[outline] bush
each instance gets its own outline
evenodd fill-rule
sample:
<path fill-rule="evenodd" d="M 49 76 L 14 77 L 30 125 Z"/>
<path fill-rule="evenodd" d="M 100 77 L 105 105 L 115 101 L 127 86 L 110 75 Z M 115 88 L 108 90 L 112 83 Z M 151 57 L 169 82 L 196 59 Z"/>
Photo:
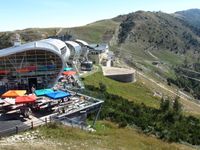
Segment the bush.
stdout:
<path fill-rule="evenodd" d="M 148 107 L 143 104 L 139 105 L 129 101 L 117 95 L 111 94 L 105 91 L 103 92 L 98 92 L 101 90 L 91 86 L 90 88 L 94 90 L 89 92 L 96 96 L 103 98 L 105 101 L 103 105 L 102 110 L 100 114 L 100 119 L 112 121 L 118 123 L 120 127 L 125 127 L 128 125 L 135 125 L 139 127 L 144 133 L 149 133 L 154 134 L 160 138 L 172 142 L 176 142 L 183 141 L 187 142 L 191 144 L 198 145 L 200 144 L 200 119 L 191 116 L 187 117 L 181 114 L 181 107 L 178 101 L 178 96 L 174 101 L 167 99 L 166 100 L 162 99 L 159 110 L 154 108 Z"/>
<path fill-rule="evenodd" d="M 106 90 L 106 85 L 101 82 L 100 84 L 99 82 L 99 87 L 101 92 L 106 92 L 107 88 Z"/>
<path fill-rule="evenodd" d="M 128 35 L 132 29 L 135 25 L 134 20 L 133 22 L 133 17 L 135 17 L 131 14 L 130 13 L 127 17 L 127 19 L 126 19 L 120 24 L 120 28 L 118 36 L 119 42 L 120 44 L 124 42 L 128 36 Z"/>

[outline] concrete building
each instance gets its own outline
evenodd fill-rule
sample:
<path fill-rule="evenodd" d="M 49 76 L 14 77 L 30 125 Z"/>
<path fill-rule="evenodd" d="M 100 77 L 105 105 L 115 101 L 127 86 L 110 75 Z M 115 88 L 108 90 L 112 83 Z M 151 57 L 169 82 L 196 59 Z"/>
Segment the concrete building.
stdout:
<path fill-rule="evenodd" d="M 123 68 L 111 67 L 102 67 L 103 73 L 103 75 L 117 81 L 124 82 L 135 82 L 136 80 L 136 71 L 132 69 L 130 69 L 132 70 Z"/>
<path fill-rule="evenodd" d="M 69 46 L 70 52 L 69 62 L 75 61 L 79 60 L 80 56 L 81 56 L 82 50 L 81 46 L 77 43 L 73 41 L 65 41 L 65 42 L 67 46 L 68 48 Z"/>
<path fill-rule="evenodd" d="M 88 48 L 89 44 L 86 42 L 82 40 L 78 39 L 76 39 L 75 42 L 79 44 L 81 47 L 82 51 L 80 55 L 82 59 L 82 61 L 88 61 L 88 57 L 89 49 Z"/>
<path fill-rule="evenodd" d="M 0 94 L 8 90 L 13 89 L 25 89 L 29 91 L 33 85 L 38 89 L 52 87 L 57 80 L 58 77 L 61 73 L 70 55 L 70 51 L 64 42 L 56 39 L 46 39 L 43 40 L 32 42 L 25 44 L 12 47 L 0 50 Z"/>
<path fill-rule="evenodd" d="M 90 44 L 88 47 L 89 50 L 88 59 L 92 61 L 96 64 L 101 64 L 102 61 L 105 56 L 105 55 L 109 50 L 108 44 Z"/>
<path fill-rule="evenodd" d="M 88 46 L 90 45 L 86 42 L 82 40 L 78 39 L 76 39 L 75 42 L 76 42 L 82 46 L 85 47 L 83 46 Z"/>

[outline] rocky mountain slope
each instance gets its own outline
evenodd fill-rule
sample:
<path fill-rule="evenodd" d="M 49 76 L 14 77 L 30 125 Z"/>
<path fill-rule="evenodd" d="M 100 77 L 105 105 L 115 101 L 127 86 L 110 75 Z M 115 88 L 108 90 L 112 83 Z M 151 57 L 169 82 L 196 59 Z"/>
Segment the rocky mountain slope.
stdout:
<path fill-rule="evenodd" d="M 124 19 L 120 25 L 120 27 L 118 35 L 118 42 L 119 44 L 123 44 L 127 42 L 129 44 L 134 44 L 138 45 L 140 49 L 146 49 L 150 47 L 152 47 L 155 49 L 172 51 L 176 53 L 184 53 L 189 50 L 200 51 L 199 45 L 200 47 L 200 45 L 198 37 L 188 28 L 173 16 L 160 12 L 148 12 L 138 11 L 138 12 L 130 14 L 127 15 L 126 19 Z"/>
<path fill-rule="evenodd" d="M 183 21 L 176 17 L 172 14 L 168 14 L 161 12 L 150 12 L 138 11 L 138 12 L 127 14 L 129 15 L 119 16 L 113 19 L 113 20 L 121 22 L 119 28 L 116 33 L 112 41 L 113 49 L 118 57 L 122 59 L 130 65 L 136 67 L 145 71 L 151 74 L 157 74 L 160 78 L 169 76 L 173 77 L 174 75 L 172 67 L 184 63 L 185 59 L 192 62 L 199 60 L 200 44 L 199 36 Z"/>

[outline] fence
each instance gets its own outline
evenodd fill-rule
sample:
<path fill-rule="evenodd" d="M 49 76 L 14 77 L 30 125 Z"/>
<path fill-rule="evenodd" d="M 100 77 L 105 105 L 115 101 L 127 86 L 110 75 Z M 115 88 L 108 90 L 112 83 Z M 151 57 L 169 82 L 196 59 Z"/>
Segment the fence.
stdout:
<path fill-rule="evenodd" d="M 34 120 L 34 118 L 32 121 L 28 121 L 22 124 L 23 125 L 18 125 L 12 128 L 11 128 L 4 130 L 0 130 L 0 137 L 7 136 L 14 134 L 16 134 L 23 131 L 27 130 L 32 129 L 35 127 L 37 127 L 46 124 L 50 122 L 61 122 L 66 125 L 73 127 L 77 127 L 82 129 L 84 130 L 88 130 L 88 128 L 86 128 L 86 124 L 82 121 L 77 121 L 70 118 L 67 118 L 68 113 L 65 112 L 64 114 L 55 113 L 48 116 L 42 117 L 43 118 L 38 118 Z M 75 93 L 79 95 L 79 96 L 83 96 L 87 98 L 91 101 L 93 101 L 93 103 L 82 108 L 79 108 L 69 113 L 74 114 L 80 111 L 85 110 L 90 108 L 90 110 L 87 110 L 88 113 L 93 110 L 93 111 L 97 109 L 97 107 L 102 106 L 100 105 L 104 102 L 103 101 L 95 98 L 93 98 L 89 96 L 83 95 L 85 94 Z M 99 112 L 98 110 L 98 113 L 96 117 L 95 118 L 94 122 L 95 122 L 98 116 Z M 62 108 L 65 108 L 65 106 L 60 106 L 60 110 Z"/>
<path fill-rule="evenodd" d="M 37 127 L 44 125 L 51 122 L 60 122 L 65 125 L 73 127 L 78 128 L 85 130 L 88 130 L 86 126 L 85 122 L 81 121 L 82 122 L 74 120 L 70 118 L 65 117 L 59 118 L 57 118 L 58 114 L 53 114 L 55 115 L 52 115 L 48 117 L 46 117 L 42 119 L 38 119 L 34 121 L 31 121 L 27 123 L 25 123 L 21 125 L 15 126 L 15 127 L 4 130 L 1 130 L 0 133 L 0 137 L 11 136 L 9 135 L 18 134 L 20 132 L 26 131 L 34 128 Z"/>
<path fill-rule="evenodd" d="M 83 121 L 79 121 L 66 117 L 62 117 L 64 118 L 57 118 L 53 120 L 56 122 L 60 122 L 65 125 L 69 126 L 73 128 L 79 128 L 83 130 L 87 130 L 87 126 L 85 122 Z"/>
<path fill-rule="evenodd" d="M 9 135 L 18 134 L 20 132 L 25 131 L 30 129 L 34 129 L 32 128 L 37 127 L 48 123 L 52 121 L 51 116 L 49 117 L 47 117 L 43 119 L 38 119 L 33 121 L 27 122 L 21 125 L 18 125 L 14 127 L 8 129 L 2 130 L 0 130 L 0 137 L 9 136 Z"/>

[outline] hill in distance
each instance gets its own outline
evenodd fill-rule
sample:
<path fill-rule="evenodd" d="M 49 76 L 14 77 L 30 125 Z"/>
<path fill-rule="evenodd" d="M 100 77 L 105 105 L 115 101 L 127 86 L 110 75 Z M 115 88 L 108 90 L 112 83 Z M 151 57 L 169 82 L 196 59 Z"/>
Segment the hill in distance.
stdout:
<path fill-rule="evenodd" d="M 115 31 L 116 26 L 120 23 L 110 20 L 103 20 L 101 21 L 95 22 L 91 24 L 89 24 L 85 26 L 70 28 L 30 28 L 23 30 L 18 30 L 10 32 L 0 32 L 0 49 L 5 48 L 11 46 L 16 33 L 19 34 L 23 43 L 42 39 L 57 35 L 71 35 L 75 38 L 82 39 L 90 43 L 107 42 L 111 39 Z"/>
<path fill-rule="evenodd" d="M 200 9 L 188 9 L 190 10 L 180 11 L 176 12 L 175 15 L 177 17 L 183 20 L 184 20 L 190 24 L 196 27 L 200 28 L 200 18 L 199 20 L 200 16 Z"/>

